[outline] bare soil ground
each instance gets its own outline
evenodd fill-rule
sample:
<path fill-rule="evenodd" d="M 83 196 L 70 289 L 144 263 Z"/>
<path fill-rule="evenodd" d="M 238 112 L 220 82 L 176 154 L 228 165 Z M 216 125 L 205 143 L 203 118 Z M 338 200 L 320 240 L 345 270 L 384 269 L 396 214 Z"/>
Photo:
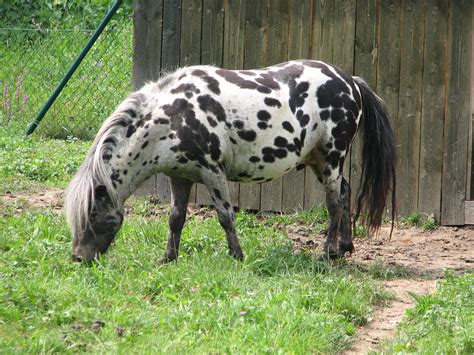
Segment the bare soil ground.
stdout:
<path fill-rule="evenodd" d="M 5 194 L 0 196 L 1 203 L 2 202 L 16 205 L 16 211 L 21 212 L 25 208 L 31 207 L 36 209 L 51 208 L 60 211 L 63 207 L 64 191 L 60 189 L 49 189 L 34 193 L 28 193 L 30 194 L 18 193 L 6 192 Z"/>
<path fill-rule="evenodd" d="M 356 250 L 349 260 L 354 263 L 367 265 L 376 261 L 406 273 L 408 278 L 398 278 L 384 282 L 385 289 L 394 295 L 395 300 L 387 305 L 381 305 L 374 313 L 371 320 L 359 329 L 358 336 L 351 349 L 343 354 L 366 354 L 372 351 L 376 351 L 382 342 L 392 338 L 406 310 L 415 305 L 415 300 L 409 293 L 420 295 L 432 293 L 436 290 L 437 280 L 443 277 L 445 270 L 449 269 L 456 273 L 474 272 L 474 226 L 456 227 L 440 227 L 434 231 L 424 231 L 419 228 L 402 226 L 396 227 L 390 240 L 389 238 L 390 226 L 384 226 L 378 236 L 370 238 L 356 238 L 354 242 Z M 308 229 L 303 226 L 294 226 L 287 229 L 290 238 L 294 241 L 295 249 L 308 249 L 319 248 L 324 244 L 325 235 L 311 235 Z"/>
<path fill-rule="evenodd" d="M 380 306 L 374 313 L 371 320 L 359 329 L 357 339 L 350 350 L 344 354 L 365 354 L 376 349 L 384 341 L 393 337 L 397 326 L 401 321 L 406 310 L 414 305 L 415 301 L 409 293 L 421 295 L 435 292 L 437 280 L 442 277 L 446 269 L 459 273 L 474 272 L 474 226 L 458 227 L 440 227 L 434 231 L 424 231 L 415 227 L 397 226 L 390 240 L 389 236 L 390 226 L 384 226 L 378 236 L 370 238 L 355 238 L 355 252 L 348 260 L 353 264 L 368 265 L 376 261 L 395 269 L 405 270 L 408 278 L 398 278 L 384 282 L 385 289 L 394 295 L 395 300 L 389 304 Z M 21 194 L 7 193 L 0 197 L 1 202 L 17 205 L 18 212 L 30 207 L 37 208 L 52 208 L 58 211 L 62 209 L 63 201 L 63 191 L 58 189 L 52 189 L 33 194 Z M 309 250 L 317 253 L 325 240 L 325 235 L 314 235 L 308 226 L 300 225 L 283 226 L 294 244 L 295 250 Z M 189 214 L 204 218 L 214 214 L 209 209 L 190 208 Z M 165 212 L 166 208 L 159 211 Z"/>

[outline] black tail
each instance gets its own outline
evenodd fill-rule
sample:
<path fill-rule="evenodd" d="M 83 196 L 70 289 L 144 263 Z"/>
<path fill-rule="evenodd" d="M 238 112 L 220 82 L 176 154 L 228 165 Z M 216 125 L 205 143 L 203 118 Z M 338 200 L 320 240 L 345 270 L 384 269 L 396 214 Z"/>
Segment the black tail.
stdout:
<path fill-rule="evenodd" d="M 363 128 L 363 136 L 362 165 L 361 180 L 357 198 L 354 220 L 354 225 L 362 212 L 362 221 L 370 233 L 376 232 L 380 227 L 385 207 L 387 196 L 391 187 L 392 193 L 392 228 L 390 236 L 393 230 L 396 211 L 396 178 L 395 174 L 396 160 L 396 150 L 394 134 L 389 121 L 389 117 L 382 100 L 376 95 L 364 81 L 358 78 L 354 78 L 359 86 L 362 97 L 363 114 L 361 121 Z"/>

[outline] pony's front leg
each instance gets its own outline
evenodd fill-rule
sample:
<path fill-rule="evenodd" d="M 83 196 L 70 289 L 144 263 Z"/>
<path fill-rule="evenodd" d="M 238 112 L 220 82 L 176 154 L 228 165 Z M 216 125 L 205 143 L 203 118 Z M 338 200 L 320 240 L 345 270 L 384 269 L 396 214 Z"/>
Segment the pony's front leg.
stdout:
<path fill-rule="evenodd" d="M 171 203 L 172 205 L 169 217 L 169 235 L 165 255 L 160 259 L 160 263 L 164 263 L 176 260 L 178 256 L 179 246 L 182 229 L 185 222 L 187 208 L 192 182 L 187 180 L 176 178 L 171 178 Z"/>
<path fill-rule="evenodd" d="M 217 175 L 211 174 L 202 178 L 205 184 L 215 205 L 218 215 L 219 221 L 226 234 L 229 250 L 229 255 L 239 260 L 243 260 L 243 253 L 238 240 L 235 227 L 235 222 L 233 208 L 231 202 L 230 195 L 226 179 L 223 173 Z"/>

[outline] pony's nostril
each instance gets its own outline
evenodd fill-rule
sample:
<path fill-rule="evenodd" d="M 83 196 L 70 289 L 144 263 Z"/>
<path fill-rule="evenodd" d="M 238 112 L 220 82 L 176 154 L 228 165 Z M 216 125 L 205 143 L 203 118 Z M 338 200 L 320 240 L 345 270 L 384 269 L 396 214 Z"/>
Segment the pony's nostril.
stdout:
<path fill-rule="evenodd" d="M 79 256 L 73 254 L 72 256 L 72 260 L 76 262 L 81 262 L 82 260 L 83 259 Z"/>

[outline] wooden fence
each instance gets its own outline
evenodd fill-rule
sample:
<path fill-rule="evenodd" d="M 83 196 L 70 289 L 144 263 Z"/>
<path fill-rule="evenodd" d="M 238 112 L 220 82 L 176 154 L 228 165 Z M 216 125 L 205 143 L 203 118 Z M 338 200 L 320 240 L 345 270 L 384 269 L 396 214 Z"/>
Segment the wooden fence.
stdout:
<path fill-rule="evenodd" d="M 135 87 L 139 87 L 147 80 L 158 79 L 160 71 L 185 65 L 210 64 L 235 69 L 262 67 L 291 59 L 312 58 L 323 60 L 337 65 L 349 73 L 364 78 L 386 102 L 396 134 L 398 151 L 397 188 L 400 214 L 405 215 L 417 210 L 434 215 L 443 224 L 460 225 L 465 223 L 465 202 L 470 193 L 471 157 L 470 133 L 471 129 L 470 109 L 472 22 L 473 0 L 193 0 L 134 0 L 134 57 L 133 78 Z M 324 202 L 324 192 L 311 172 L 307 169 L 293 172 L 272 182 L 258 185 L 231 184 L 231 192 L 235 205 L 246 209 L 283 211 L 299 208 L 310 208 Z M 360 170 L 360 142 L 357 138 L 345 168 L 354 190 L 358 185 Z M 169 198 L 169 187 L 165 178 L 157 176 L 143 188 L 165 199 Z M 211 204 L 204 186 L 197 185 L 190 200 L 198 204 Z"/>

